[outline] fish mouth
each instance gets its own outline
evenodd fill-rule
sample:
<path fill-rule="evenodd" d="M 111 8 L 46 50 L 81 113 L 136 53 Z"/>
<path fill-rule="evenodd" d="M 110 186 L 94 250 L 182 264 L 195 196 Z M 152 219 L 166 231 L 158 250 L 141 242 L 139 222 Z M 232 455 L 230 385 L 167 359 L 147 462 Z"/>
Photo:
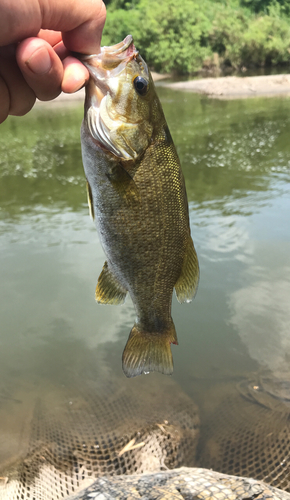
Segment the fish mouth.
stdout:
<path fill-rule="evenodd" d="M 119 158 L 126 160 L 131 160 L 135 158 L 136 154 L 133 150 L 128 151 L 128 146 L 119 145 L 111 132 L 116 130 L 117 124 L 119 128 L 124 125 L 124 120 L 120 117 L 116 115 L 111 116 L 107 107 L 107 103 L 111 96 L 117 95 L 122 89 L 123 84 L 126 79 L 126 74 L 122 76 L 121 73 L 125 71 L 128 64 L 135 59 L 138 61 L 140 56 L 134 45 L 132 35 L 127 35 L 123 41 L 115 45 L 102 47 L 100 54 L 84 55 L 78 54 L 78 58 L 86 67 L 90 74 L 90 78 L 86 85 L 85 114 L 87 126 L 92 138 L 96 140 L 99 145 Z"/>
<path fill-rule="evenodd" d="M 105 95 L 109 89 L 108 84 L 108 80 L 113 77 L 118 77 L 125 68 L 128 63 L 139 56 L 139 52 L 135 48 L 132 35 L 127 35 L 123 41 L 115 45 L 102 47 L 99 54 L 83 55 L 85 54 L 74 54 L 85 66 L 88 70 L 91 78 L 98 89 Z"/>
<path fill-rule="evenodd" d="M 126 56 L 130 56 L 131 53 L 136 52 L 135 45 L 134 47 L 133 39 L 132 35 L 127 35 L 123 41 L 115 45 L 111 46 L 106 46 L 102 47 L 101 52 L 105 53 L 109 53 L 112 55 L 119 55 L 126 51 Z"/>
<path fill-rule="evenodd" d="M 119 64 L 122 60 L 126 60 L 126 62 L 138 56 L 139 52 L 135 48 L 133 39 L 132 35 L 127 35 L 124 40 L 117 44 L 110 46 L 102 46 L 99 54 L 95 54 L 87 55 L 78 53 L 74 55 L 90 70 L 90 66 L 96 67 L 96 61 L 102 61 L 103 69 L 105 69 L 106 64 L 111 67 L 118 63 Z M 111 61 L 107 61 L 108 58 Z"/>
<path fill-rule="evenodd" d="M 124 159 L 130 159 L 126 153 L 117 146 L 111 136 L 111 130 L 116 125 L 116 121 L 109 116 L 106 106 L 108 96 L 111 92 L 116 93 L 119 88 L 119 76 L 125 69 L 128 63 L 139 54 L 135 48 L 132 35 L 127 35 L 123 41 L 115 45 L 102 47 L 100 53 L 88 55 L 76 54 L 76 56 L 85 66 L 89 70 L 90 78 L 86 85 L 85 112 L 85 117 L 88 129 L 92 138 L 106 150 L 118 157 L 127 157 Z"/>

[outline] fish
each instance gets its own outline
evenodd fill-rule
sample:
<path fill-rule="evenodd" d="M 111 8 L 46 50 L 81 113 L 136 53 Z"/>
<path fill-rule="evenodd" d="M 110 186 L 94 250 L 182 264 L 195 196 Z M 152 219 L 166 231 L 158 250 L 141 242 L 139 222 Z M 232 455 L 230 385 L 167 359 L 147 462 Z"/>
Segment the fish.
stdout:
<path fill-rule="evenodd" d="M 155 371 L 169 375 L 174 371 L 171 344 L 178 344 L 175 326 L 171 316 L 173 288 L 179 302 L 190 302 L 196 294 L 199 278 L 199 265 L 190 230 L 188 204 L 185 183 L 179 160 L 149 69 L 134 44 L 133 37 L 129 34 L 123 41 L 115 45 L 101 48 L 100 54 L 79 55 L 79 59 L 87 68 L 90 76 L 86 88 L 83 122 L 81 128 L 81 144 L 83 165 L 87 182 L 87 193 L 91 216 L 95 222 L 103 249 L 107 259 L 99 276 L 95 294 L 97 303 L 115 305 L 123 303 L 128 293 L 135 307 L 136 317 L 122 356 L 123 373 L 129 378 Z"/>

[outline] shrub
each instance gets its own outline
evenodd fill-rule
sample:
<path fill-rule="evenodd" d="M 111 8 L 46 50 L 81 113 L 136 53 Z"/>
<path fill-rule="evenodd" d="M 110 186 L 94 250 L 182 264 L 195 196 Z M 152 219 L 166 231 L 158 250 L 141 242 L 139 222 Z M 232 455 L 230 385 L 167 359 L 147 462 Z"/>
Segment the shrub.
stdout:
<path fill-rule="evenodd" d="M 272 65 L 286 63 L 289 61 L 290 38 L 290 27 L 287 21 L 283 19 L 266 15 L 255 19 L 251 22 L 241 41 L 242 43 L 240 58 L 242 64 L 255 66 Z"/>
<path fill-rule="evenodd" d="M 236 68 L 243 65 L 261 66 L 268 64 L 290 63 L 290 27 L 289 20 L 285 15 L 287 4 L 290 9 L 290 0 L 260 0 L 184 0 L 180 3 L 175 0 L 112 0 L 108 7 L 108 16 L 102 43 L 108 45 L 118 43 L 129 33 L 133 35 L 137 47 L 151 68 L 161 72 L 193 73 L 201 70 L 206 61 L 210 65 L 213 61 L 232 66 Z M 259 7 L 268 10 L 264 15 L 256 15 L 253 11 Z"/>

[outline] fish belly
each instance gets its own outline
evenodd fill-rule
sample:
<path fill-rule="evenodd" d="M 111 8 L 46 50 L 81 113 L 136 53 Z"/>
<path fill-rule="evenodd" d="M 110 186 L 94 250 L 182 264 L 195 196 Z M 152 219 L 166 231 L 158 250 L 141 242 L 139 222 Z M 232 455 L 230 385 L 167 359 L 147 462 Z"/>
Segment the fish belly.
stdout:
<path fill-rule="evenodd" d="M 122 286 L 129 292 L 141 322 L 148 324 L 156 322 L 165 323 L 171 320 L 171 303 L 172 291 L 181 271 L 189 229 L 186 201 L 182 176 L 178 162 L 168 164 L 166 156 L 172 158 L 172 151 L 148 151 L 138 165 L 132 177 L 133 190 L 129 184 L 124 189 L 119 189 L 118 180 L 113 182 L 109 172 L 119 167 L 93 144 L 88 140 L 84 157 L 85 172 L 92 191 L 96 223 L 102 245 L 108 260 L 108 266 Z M 126 169 L 123 165 L 119 169 Z"/>

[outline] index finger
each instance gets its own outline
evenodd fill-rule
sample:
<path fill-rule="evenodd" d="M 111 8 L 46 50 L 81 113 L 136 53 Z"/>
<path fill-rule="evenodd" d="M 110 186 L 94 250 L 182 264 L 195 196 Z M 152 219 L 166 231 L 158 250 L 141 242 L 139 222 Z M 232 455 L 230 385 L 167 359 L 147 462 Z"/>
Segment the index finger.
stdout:
<path fill-rule="evenodd" d="M 41 39 L 46 41 L 53 47 L 62 41 L 62 35 L 60 31 L 48 30 L 41 29 L 38 34 L 37 37 L 41 38 Z"/>
<path fill-rule="evenodd" d="M 106 13 L 106 9 L 102 0 L 31 0 L 27 1 L 11 0 L 2 0 L 1 5 L 0 28 L 0 46 L 6 45 L 22 41 L 26 38 L 36 36 L 42 28 L 62 32 L 64 42 L 68 49 L 72 51 L 84 53 L 94 53 L 99 52 L 100 48 L 101 33 L 105 22 Z"/>

